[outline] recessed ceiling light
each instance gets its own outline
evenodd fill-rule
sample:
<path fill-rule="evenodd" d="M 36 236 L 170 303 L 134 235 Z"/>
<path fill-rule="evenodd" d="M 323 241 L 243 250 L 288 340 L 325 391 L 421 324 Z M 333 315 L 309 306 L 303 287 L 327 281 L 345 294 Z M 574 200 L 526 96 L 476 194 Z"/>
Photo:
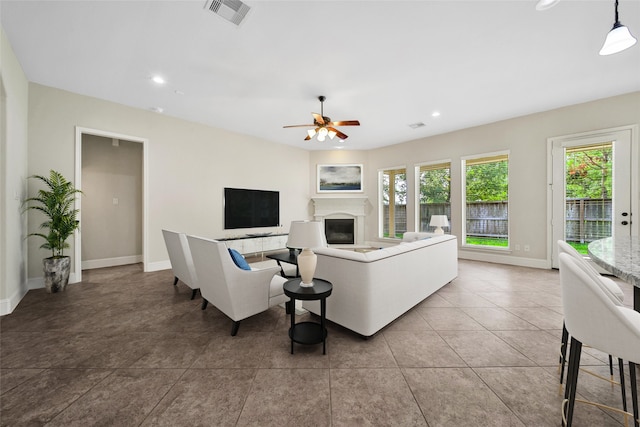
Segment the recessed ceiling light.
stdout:
<path fill-rule="evenodd" d="M 436 111 L 435 110 L 432 114 L 432 117 L 438 117 L 442 114 L 440 112 Z"/>
<path fill-rule="evenodd" d="M 166 81 L 162 76 L 156 75 L 151 78 L 151 80 L 155 83 L 161 85 L 165 84 L 166 82 Z"/>
<path fill-rule="evenodd" d="M 175 90 L 174 93 L 178 95 L 184 95 L 185 93 L 183 91 L 179 90 Z"/>
<path fill-rule="evenodd" d="M 163 113 L 164 109 L 161 107 L 151 107 L 150 110 L 157 113 Z"/>
<path fill-rule="evenodd" d="M 426 125 L 422 122 L 418 122 L 410 124 L 409 123 L 409 127 L 413 128 L 411 129 L 416 129 L 422 127 L 423 127 Z"/>

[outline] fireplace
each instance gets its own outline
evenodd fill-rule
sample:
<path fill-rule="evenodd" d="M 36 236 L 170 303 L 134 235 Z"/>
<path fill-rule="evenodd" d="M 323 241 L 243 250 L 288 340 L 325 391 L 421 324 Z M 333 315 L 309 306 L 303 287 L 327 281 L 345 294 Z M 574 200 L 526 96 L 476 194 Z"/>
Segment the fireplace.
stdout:
<path fill-rule="evenodd" d="M 325 233 L 328 244 L 354 244 L 354 223 L 355 223 L 354 219 L 324 219 L 325 229 Z"/>
<path fill-rule="evenodd" d="M 365 220 L 366 212 L 369 206 L 367 197 L 353 195 L 348 197 L 318 197 L 312 199 L 314 207 L 314 220 L 325 222 L 325 233 L 328 240 L 331 239 L 327 230 L 327 220 L 331 228 L 331 222 L 335 220 L 340 220 L 335 224 L 345 223 L 346 220 L 350 223 L 348 232 L 353 236 L 347 241 L 343 235 L 346 231 L 342 228 L 337 230 L 340 236 L 333 236 L 341 241 L 333 244 L 344 245 L 365 245 Z"/>

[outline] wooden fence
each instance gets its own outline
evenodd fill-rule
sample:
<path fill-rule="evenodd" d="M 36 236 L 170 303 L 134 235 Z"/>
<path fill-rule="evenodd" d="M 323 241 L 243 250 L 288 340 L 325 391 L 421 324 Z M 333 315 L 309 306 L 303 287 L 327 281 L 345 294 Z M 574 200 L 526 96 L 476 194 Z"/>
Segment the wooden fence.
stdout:
<path fill-rule="evenodd" d="M 566 241 L 589 242 L 611 235 L 611 220 L 612 204 L 611 199 L 567 199 L 566 204 Z M 502 238 L 508 238 L 508 203 L 503 201 L 496 202 L 468 202 L 466 216 L 467 236 Z M 449 219 L 451 215 L 450 204 L 446 203 L 420 205 L 420 231 L 430 231 L 429 222 L 432 215 L 446 215 Z M 396 234 L 407 232 L 406 205 L 395 205 L 395 216 Z M 384 232 L 388 234 L 388 206 L 385 206 L 384 212 L 385 218 Z"/>

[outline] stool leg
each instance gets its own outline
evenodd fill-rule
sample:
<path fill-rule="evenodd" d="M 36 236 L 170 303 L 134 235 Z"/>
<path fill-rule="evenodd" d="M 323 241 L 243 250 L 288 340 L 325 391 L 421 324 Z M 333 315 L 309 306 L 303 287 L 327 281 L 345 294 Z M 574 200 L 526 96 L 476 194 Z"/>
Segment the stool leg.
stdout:
<path fill-rule="evenodd" d="M 568 332 L 563 321 L 563 327 L 561 345 L 561 353 L 559 362 L 560 366 L 560 383 L 562 386 L 564 376 L 564 372 L 566 360 L 566 356 L 568 344 Z"/>
<path fill-rule="evenodd" d="M 632 400 L 634 419 L 635 427 L 640 427 L 640 423 L 639 419 L 640 417 L 639 413 L 638 400 L 637 381 L 636 376 L 636 364 L 632 362 L 629 362 L 630 377 L 631 383 Z"/>
<path fill-rule="evenodd" d="M 620 382 L 622 398 L 623 405 L 623 409 L 626 413 L 627 410 L 626 393 L 626 388 L 624 374 L 624 363 L 622 359 L 618 358 L 620 375 Z"/>
<path fill-rule="evenodd" d="M 565 398 L 568 402 L 566 412 L 566 427 L 570 427 L 572 423 L 572 418 L 574 409 L 578 375 L 579 371 L 580 359 L 582 344 L 581 342 L 572 337 L 571 340 L 571 346 L 565 391 Z"/>

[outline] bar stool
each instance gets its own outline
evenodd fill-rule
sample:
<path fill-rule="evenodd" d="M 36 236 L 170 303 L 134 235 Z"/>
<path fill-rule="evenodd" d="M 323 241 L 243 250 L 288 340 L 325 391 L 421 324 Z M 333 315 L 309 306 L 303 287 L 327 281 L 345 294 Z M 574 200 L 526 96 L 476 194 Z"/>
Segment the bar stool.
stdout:
<path fill-rule="evenodd" d="M 567 379 L 562 407 L 562 421 L 567 427 L 571 426 L 572 418 L 576 400 L 576 391 L 582 345 L 587 345 L 628 361 L 630 373 L 634 423 L 636 427 L 640 427 L 636 372 L 636 364 L 640 363 L 640 313 L 626 307 L 616 305 L 597 280 L 578 260 L 567 254 L 560 254 L 560 279 L 562 290 L 562 300 L 566 327 L 571 337 L 571 343 Z M 579 400 L 580 402 L 587 403 L 624 414 L 626 425 L 629 412 L 596 403 Z"/>
<path fill-rule="evenodd" d="M 624 299 L 624 293 L 620 287 L 612 280 L 599 274 L 575 248 L 564 241 L 558 239 L 557 244 L 559 254 L 565 253 L 568 254 L 581 263 L 584 268 L 588 270 L 590 274 L 597 278 L 600 284 L 605 288 L 605 292 L 612 300 L 614 304 L 622 306 Z M 568 345 L 568 333 L 563 322 L 563 328 L 561 342 L 561 352 L 559 360 L 560 382 L 560 392 L 562 387 L 566 358 L 566 353 Z M 620 385 L 624 383 L 624 361 L 618 358 L 621 380 Z M 610 382 L 615 384 L 613 376 L 613 363 L 612 356 L 609 355 Z M 624 409 L 626 412 L 626 400 L 623 393 Z"/>

